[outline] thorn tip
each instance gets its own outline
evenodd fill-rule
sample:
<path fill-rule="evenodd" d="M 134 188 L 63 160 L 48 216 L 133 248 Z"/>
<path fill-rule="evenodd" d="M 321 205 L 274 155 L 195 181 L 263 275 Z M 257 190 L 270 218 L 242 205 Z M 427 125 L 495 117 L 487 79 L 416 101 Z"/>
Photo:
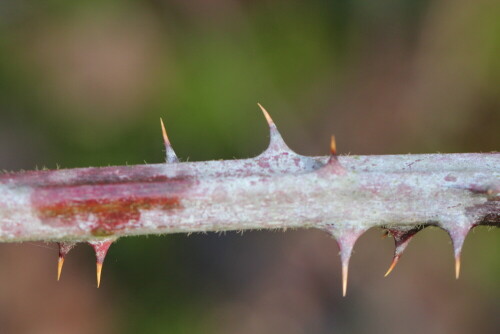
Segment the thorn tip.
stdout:
<path fill-rule="evenodd" d="M 260 108 L 264 115 L 269 126 L 274 126 L 274 123 L 268 112 L 266 110 L 260 103 L 257 103 L 257 104 Z"/>
<path fill-rule="evenodd" d="M 163 138 L 166 146 L 170 146 L 170 142 L 165 128 L 164 123 L 161 117 L 160 120 L 162 131 Z"/>
<path fill-rule="evenodd" d="M 461 264 L 460 254 L 457 254 L 455 258 L 455 275 L 456 279 L 459 279 L 460 274 L 460 270 Z"/>
<path fill-rule="evenodd" d="M 100 287 L 101 277 L 102 268 L 103 264 L 99 262 L 97 262 L 96 265 L 96 270 L 97 284 L 97 288 L 99 288 Z"/>
<path fill-rule="evenodd" d="M 347 290 L 348 274 L 348 264 L 344 264 L 343 266 L 342 264 L 342 294 L 344 298 L 346 295 Z"/>
<path fill-rule="evenodd" d="M 179 162 L 174 150 L 173 149 L 167 134 L 163 120 L 160 118 L 162 133 L 163 138 L 166 152 L 166 162 L 169 163 L 174 163 Z"/>
<path fill-rule="evenodd" d="M 330 147 L 330 151 L 331 155 L 335 156 L 336 154 L 337 156 L 337 150 L 335 136 L 333 135 L 331 136 Z"/>
<path fill-rule="evenodd" d="M 57 281 L 59 281 L 61 276 L 63 266 L 64 262 L 64 257 L 60 256 L 58 259 L 57 276 Z"/>
<path fill-rule="evenodd" d="M 163 136 L 163 140 L 165 143 L 166 144 L 170 145 L 170 140 L 168 140 L 167 130 L 165 130 L 165 124 L 163 124 L 163 120 L 160 116 L 161 130 L 161 132 Z"/>
<path fill-rule="evenodd" d="M 398 262 L 399 258 L 398 256 L 394 256 L 393 259 L 393 260 L 389 268 L 385 274 L 384 273 L 384 277 L 387 277 L 393 270 Z"/>

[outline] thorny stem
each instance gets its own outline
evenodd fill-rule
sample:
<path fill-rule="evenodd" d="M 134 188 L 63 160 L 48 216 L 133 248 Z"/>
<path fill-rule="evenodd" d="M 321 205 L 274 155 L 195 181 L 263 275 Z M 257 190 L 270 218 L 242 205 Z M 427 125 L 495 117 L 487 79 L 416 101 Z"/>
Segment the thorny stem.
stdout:
<path fill-rule="evenodd" d="M 78 242 L 89 242 L 98 253 L 98 270 L 102 265 L 108 246 L 119 237 L 136 235 L 256 229 L 314 228 L 328 231 L 339 242 L 345 278 L 350 254 L 356 240 L 363 232 L 374 226 L 386 228 L 395 238 L 396 250 L 394 258 L 396 263 L 412 236 L 424 227 L 432 225 L 445 229 L 453 240 L 458 276 L 460 249 L 469 230 L 478 225 L 500 226 L 500 153 L 361 156 L 337 156 L 335 142 L 332 138 L 330 157 L 309 157 L 298 155 L 287 147 L 268 113 L 262 108 L 270 127 L 271 139 L 268 149 L 253 159 L 179 163 L 164 130 L 167 163 L 161 164 L 25 172 L 0 174 L 0 242 L 14 242 L 32 240 L 56 241 L 61 244 L 60 259 Z"/>

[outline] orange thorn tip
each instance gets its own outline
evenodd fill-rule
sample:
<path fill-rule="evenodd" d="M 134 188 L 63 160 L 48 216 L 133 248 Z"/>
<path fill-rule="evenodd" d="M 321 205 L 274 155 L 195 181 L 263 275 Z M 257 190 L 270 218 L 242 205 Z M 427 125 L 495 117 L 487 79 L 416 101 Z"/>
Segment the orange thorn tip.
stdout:
<path fill-rule="evenodd" d="M 457 255 L 455 258 L 455 275 L 456 279 L 459 279 L 460 273 L 461 262 L 460 255 Z"/>
<path fill-rule="evenodd" d="M 346 295 L 347 290 L 348 272 L 348 265 L 342 265 L 342 293 L 344 298 Z"/>
<path fill-rule="evenodd" d="M 97 288 L 101 287 L 100 286 L 101 278 L 102 268 L 103 264 L 99 262 L 97 262 L 96 265 L 96 270 L 97 284 Z"/>
<path fill-rule="evenodd" d="M 393 260 L 389 268 L 385 274 L 384 273 L 384 277 L 387 277 L 393 270 L 398 262 L 399 258 L 400 257 L 395 256 L 394 258 L 393 256 Z"/>
<path fill-rule="evenodd" d="M 260 103 L 257 103 L 258 107 L 259 106 L 263 113 L 269 126 L 274 126 L 274 123 L 268 112 L 266 110 Z"/>
<path fill-rule="evenodd" d="M 60 256 L 58 259 L 57 276 L 57 281 L 59 281 L 61 276 L 63 266 L 64 262 L 64 257 Z"/>
<path fill-rule="evenodd" d="M 332 155 L 337 155 L 337 150 L 335 136 L 333 135 L 331 136 L 330 147 L 330 151 Z"/>
<path fill-rule="evenodd" d="M 165 145 L 169 146 L 171 145 L 165 128 L 164 123 L 161 117 L 160 119 L 161 125 L 163 138 L 165 143 Z"/>

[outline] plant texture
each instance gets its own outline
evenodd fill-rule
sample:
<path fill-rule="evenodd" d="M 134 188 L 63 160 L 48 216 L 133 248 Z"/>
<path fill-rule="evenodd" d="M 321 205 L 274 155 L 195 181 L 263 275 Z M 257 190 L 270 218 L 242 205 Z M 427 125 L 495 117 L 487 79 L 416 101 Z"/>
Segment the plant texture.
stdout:
<path fill-rule="evenodd" d="M 460 252 L 468 232 L 477 225 L 500 226 L 500 153 L 364 156 L 338 156 L 333 136 L 330 146 L 330 155 L 325 157 L 309 157 L 296 154 L 284 142 L 268 113 L 261 107 L 270 128 L 270 145 L 264 152 L 255 158 L 239 160 L 228 160 L 180 163 L 170 144 L 162 121 L 162 127 L 166 150 L 166 163 L 145 165 L 6 173 L 0 176 L 0 242 L 15 242 L 33 240 L 53 241 L 59 243 L 58 280 L 66 254 L 78 243 L 87 242 L 94 248 L 97 258 L 97 283 L 99 287 L 103 261 L 110 245 L 120 237 L 136 235 L 259 229 L 316 228 L 331 234 L 339 245 L 342 264 L 343 294 L 346 294 L 349 259 L 356 240 L 371 227 L 381 227 L 394 237 L 396 246 L 393 261 L 386 275 L 393 269 L 412 237 L 427 226 L 437 226 L 447 231 L 453 243 L 457 278 L 460 270 Z"/>

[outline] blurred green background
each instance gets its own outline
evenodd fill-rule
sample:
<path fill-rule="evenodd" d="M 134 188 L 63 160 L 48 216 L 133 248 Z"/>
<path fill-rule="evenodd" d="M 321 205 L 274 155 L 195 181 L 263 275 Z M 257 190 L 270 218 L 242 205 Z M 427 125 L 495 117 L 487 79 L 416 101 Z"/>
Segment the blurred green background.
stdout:
<path fill-rule="evenodd" d="M 10 170 L 157 163 L 165 159 L 158 118 L 163 117 L 177 154 L 185 161 L 244 158 L 256 155 L 268 145 L 267 126 L 255 103 L 261 102 L 273 116 L 289 146 L 304 155 L 326 155 L 330 134 L 335 133 L 341 154 L 380 154 L 488 151 L 499 150 L 500 128 L 500 2 L 496 0 L 456 1 L 379 0 L 251 1 L 236 0 L 190 1 L 120 1 L 2 0 L 0 4 L 0 169 Z M 55 283 L 57 248 L 54 244 L 32 243 L 0 245 L 0 333 L 480 333 L 500 332 L 500 260 L 499 231 L 479 228 L 469 235 L 464 248 L 462 278 L 454 280 L 451 246 L 445 231 L 430 228 L 418 234 L 393 274 L 382 277 L 392 257 L 392 239 L 381 240 L 381 230 L 371 230 L 359 240 L 351 265 L 348 298 L 341 298 L 340 267 L 335 242 L 319 231 L 259 232 L 126 238 L 111 247 L 104 268 L 101 289 L 95 289 L 95 267 L 91 247 L 81 245 L 68 256 L 61 282 Z"/>

